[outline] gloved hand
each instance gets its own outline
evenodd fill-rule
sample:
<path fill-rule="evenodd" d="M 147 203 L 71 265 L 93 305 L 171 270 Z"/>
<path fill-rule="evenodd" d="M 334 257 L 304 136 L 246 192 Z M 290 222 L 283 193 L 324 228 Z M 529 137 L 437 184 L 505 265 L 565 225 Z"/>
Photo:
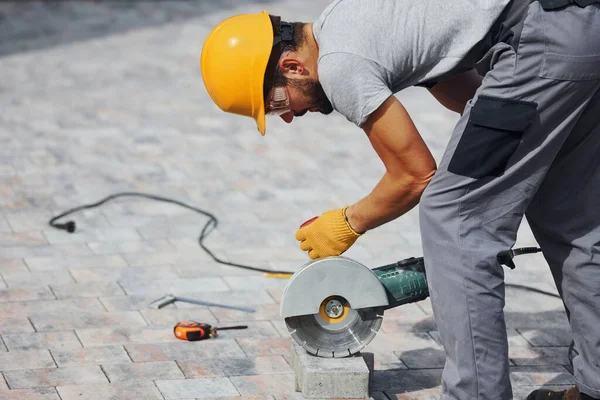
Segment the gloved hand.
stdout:
<path fill-rule="evenodd" d="M 304 223 L 296 233 L 296 239 L 301 242 L 300 247 L 303 251 L 308 251 L 308 255 L 312 259 L 339 255 L 346 251 L 362 234 L 355 232 L 349 224 L 345 215 L 346 208 L 327 211 L 313 221 L 310 220 Z"/>

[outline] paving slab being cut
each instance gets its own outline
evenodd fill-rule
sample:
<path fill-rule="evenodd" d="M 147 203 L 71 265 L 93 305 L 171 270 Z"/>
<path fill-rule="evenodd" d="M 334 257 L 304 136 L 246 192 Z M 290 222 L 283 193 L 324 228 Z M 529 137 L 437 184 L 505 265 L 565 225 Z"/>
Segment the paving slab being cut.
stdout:
<path fill-rule="evenodd" d="M 295 390 L 302 393 L 305 398 L 310 399 L 369 399 L 370 379 L 373 366 L 373 353 L 358 353 L 353 356 L 342 358 L 321 358 L 309 354 L 292 339 L 292 364 L 295 375 Z"/>

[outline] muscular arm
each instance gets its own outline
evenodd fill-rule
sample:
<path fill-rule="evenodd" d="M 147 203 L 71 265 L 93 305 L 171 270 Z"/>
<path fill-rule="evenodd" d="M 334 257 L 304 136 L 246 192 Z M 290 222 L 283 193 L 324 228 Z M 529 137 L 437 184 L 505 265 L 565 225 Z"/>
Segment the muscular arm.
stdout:
<path fill-rule="evenodd" d="M 351 226 L 358 232 L 364 232 L 397 218 L 410 210 L 418 203 L 422 193 L 436 171 L 436 164 L 429 150 L 418 132 L 405 108 L 395 97 L 391 96 L 372 114 L 362 127 L 369 139 L 374 149 L 384 164 L 386 169 L 384 176 L 369 195 L 347 209 L 346 215 Z"/>
<path fill-rule="evenodd" d="M 467 101 L 471 99 L 481 84 L 482 78 L 474 69 L 453 77 L 445 81 L 439 83 L 429 89 L 430 93 L 445 107 L 450 110 L 462 114 Z"/>

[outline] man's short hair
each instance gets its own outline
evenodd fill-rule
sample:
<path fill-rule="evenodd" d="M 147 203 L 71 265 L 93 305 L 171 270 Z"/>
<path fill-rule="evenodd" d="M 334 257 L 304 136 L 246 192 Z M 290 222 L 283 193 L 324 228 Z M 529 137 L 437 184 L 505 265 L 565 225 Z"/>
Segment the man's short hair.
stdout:
<path fill-rule="evenodd" d="M 271 53 L 264 76 L 263 93 L 263 97 L 265 101 L 271 90 L 274 84 L 282 86 L 287 84 L 287 80 L 277 69 L 277 65 L 284 50 L 289 47 L 294 51 L 301 47 L 304 43 L 305 39 L 304 31 L 303 30 L 305 23 L 297 22 L 293 22 L 294 33 L 291 41 L 282 41 L 273 47 Z M 280 26 L 281 18 L 277 16 L 269 15 L 273 29 L 273 36 L 275 37 L 280 35 Z"/>

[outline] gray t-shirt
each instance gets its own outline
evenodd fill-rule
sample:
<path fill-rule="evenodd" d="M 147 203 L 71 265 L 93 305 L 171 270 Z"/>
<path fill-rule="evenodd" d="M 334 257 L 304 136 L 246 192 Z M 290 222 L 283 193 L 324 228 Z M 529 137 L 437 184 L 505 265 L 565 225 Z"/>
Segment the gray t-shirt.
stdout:
<path fill-rule="evenodd" d="M 334 0 L 313 24 L 313 32 L 319 47 L 318 72 L 320 82 L 334 109 L 359 126 L 391 95 L 405 88 L 431 81 L 456 69 L 470 52 L 486 35 L 510 0 Z"/>

